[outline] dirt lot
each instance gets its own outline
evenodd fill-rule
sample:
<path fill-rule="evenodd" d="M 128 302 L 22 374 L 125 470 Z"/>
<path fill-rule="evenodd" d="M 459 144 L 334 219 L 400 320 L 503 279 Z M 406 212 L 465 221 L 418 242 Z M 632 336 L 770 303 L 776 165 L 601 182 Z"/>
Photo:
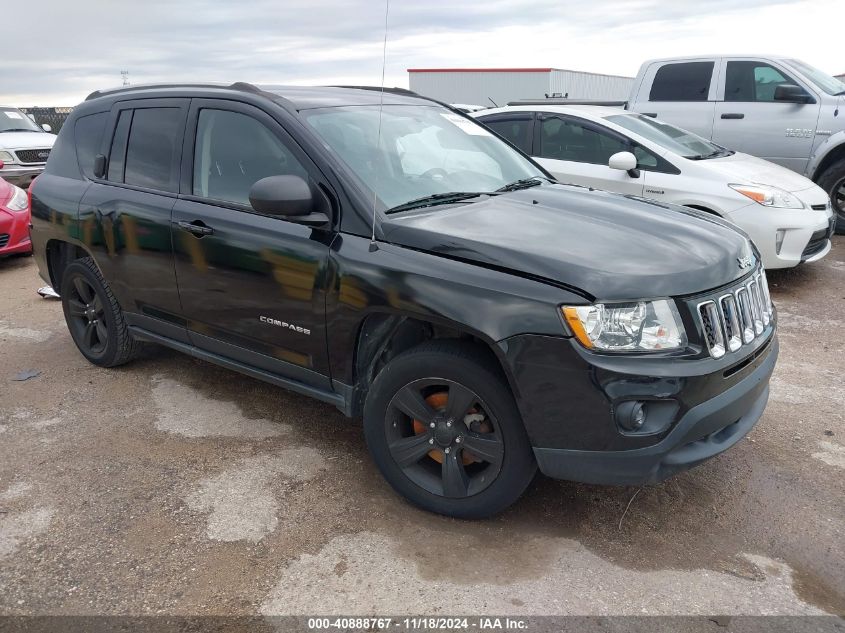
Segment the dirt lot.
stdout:
<path fill-rule="evenodd" d="M 729 452 L 663 484 L 642 489 L 624 513 L 636 489 L 588 486 L 539 478 L 525 498 L 503 516 L 479 523 L 451 520 L 412 509 L 387 487 L 368 458 L 359 422 L 350 424 L 333 408 L 159 347 L 149 346 L 140 360 L 116 370 L 97 369 L 82 358 L 67 333 L 59 302 L 39 299 L 37 270 L 29 257 L 0 262 L 0 614 L 487 614 L 845 614 L 845 318 L 845 238 L 839 237 L 826 260 L 786 273 L 770 273 L 773 297 L 780 311 L 781 352 L 765 416 L 749 437 Z M 27 369 L 41 373 L 23 382 L 13 379 Z"/>

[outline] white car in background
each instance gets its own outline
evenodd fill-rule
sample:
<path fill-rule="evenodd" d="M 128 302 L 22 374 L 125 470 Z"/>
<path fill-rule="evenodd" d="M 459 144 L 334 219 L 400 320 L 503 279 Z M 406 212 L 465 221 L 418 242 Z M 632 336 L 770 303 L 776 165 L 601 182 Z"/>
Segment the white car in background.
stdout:
<path fill-rule="evenodd" d="M 772 269 L 792 267 L 802 262 L 818 261 L 830 251 L 835 219 L 828 195 L 810 180 L 788 169 L 755 157 L 729 150 L 691 133 L 651 117 L 604 106 L 552 105 L 542 104 L 491 109 L 471 115 L 533 157 L 560 181 L 692 207 L 714 213 L 736 224 L 750 236 L 759 250 L 765 267 Z"/>
<path fill-rule="evenodd" d="M 42 172 L 57 135 L 50 133 L 50 125 L 45 125 L 40 127 L 29 117 L 17 108 L 0 106 L 0 177 L 12 184 L 24 188 L 28 187 L 32 180 Z"/>

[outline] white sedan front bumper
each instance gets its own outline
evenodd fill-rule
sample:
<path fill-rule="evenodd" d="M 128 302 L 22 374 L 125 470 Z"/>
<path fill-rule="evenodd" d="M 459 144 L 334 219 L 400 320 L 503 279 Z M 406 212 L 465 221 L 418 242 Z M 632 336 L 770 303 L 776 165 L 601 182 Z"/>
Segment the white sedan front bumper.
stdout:
<path fill-rule="evenodd" d="M 834 213 L 828 202 L 824 210 L 802 209 L 766 209 L 757 204 L 747 205 L 726 215 L 725 218 L 741 227 L 750 237 L 760 252 L 764 266 L 768 269 L 773 269 L 794 267 L 800 263 L 817 261 L 826 255 L 831 249 L 830 236 L 833 230 Z"/>

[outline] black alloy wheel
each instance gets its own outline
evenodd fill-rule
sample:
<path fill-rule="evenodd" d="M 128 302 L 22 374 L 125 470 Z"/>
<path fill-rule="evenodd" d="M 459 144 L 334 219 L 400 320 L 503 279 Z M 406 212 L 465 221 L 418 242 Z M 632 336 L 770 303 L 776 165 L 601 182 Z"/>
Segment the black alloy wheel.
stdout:
<path fill-rule="evenodd" d="M 67 301 L 69 317 L 68 324 L 75 342 L 88 355 L 95 357 L 102 356 L 106 349 L 108 342 L 108 334 L 103 302 L 87 279 L 79 275 L 73 277 Z"/>
<path fill-rule="evenodd" d="M 451 498 L 462 498 L 479 493 L 493 483 L 501 470 L 505 449 L 498 423 L 479 396 L 468 388 L 453 381 L 429 378 L 412 381 L 398 391 L 391 401 L 385 421 L 385 431 L 391 456 L 410 480 L 430 493 Z"/>
<path fill-rule="evenodd" d="M 509 386 L 496 359 L 490 351 L 478 344 L 452 339 L 427 341 L 396 356 L 378 374 L 369 390 L 364 410 L 364 431 L 368 447 L 377 466 L 389 484 L 409 501 L 426 510 L 454 517 L 472 519 L 491 516 L 513 504 L 531 483 L 537 468 L 530 442 Z"/>
<path fill-rule="evenodd" d="M 134 340 L 125 321 L 122 311 L 108 284 L 93 259 L 88 257 L 72 261 L 62 273 L 60 293 L 65 318 L 73 341 L 85 358 L 97 366 L 112 367 L 126 363 L 136 355 L 139 344 Z"/>

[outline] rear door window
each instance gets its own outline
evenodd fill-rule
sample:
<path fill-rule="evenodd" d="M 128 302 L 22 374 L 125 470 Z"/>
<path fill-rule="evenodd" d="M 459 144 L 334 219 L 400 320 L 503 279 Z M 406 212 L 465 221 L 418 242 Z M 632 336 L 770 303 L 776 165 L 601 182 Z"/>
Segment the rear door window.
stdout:
<path fill-rule="evenodd" d="M 183 119 L 182 109 L 176 107 L 164 107 L 160 108 L 139 108 L 134 111 L 127 145 L 124 180 L 126 184 L 170 192 L 178 192 L 178 170 L 174 168 L 180 150 Z"/>
<path fill-rule="evenodd" d="M 708 61 L 706 62 L 691 62 L 666 64 L 659 68 L 655 75 L 648 100 L 654 102 L 700 102 L 707 101 L 715 62 Z"/>
<path fill-rule="evenodd" d="M 533 113 L 526 113 L 517 115 L 495 115 L 479 118 L 483 123 L 499 135 L 507 140 L 529 156 L 532 152 L 533 122 Z"/>
<path fill-rule="evenodd" d="M 123 110 L 120 113 L 111 145 L 109 156 L 107 179 L 112 182 L 122 183 L 124 179 L 124 170 L 126 154 L 126 149 L 130 125 L 131 125 L 133 110 Z"/>

